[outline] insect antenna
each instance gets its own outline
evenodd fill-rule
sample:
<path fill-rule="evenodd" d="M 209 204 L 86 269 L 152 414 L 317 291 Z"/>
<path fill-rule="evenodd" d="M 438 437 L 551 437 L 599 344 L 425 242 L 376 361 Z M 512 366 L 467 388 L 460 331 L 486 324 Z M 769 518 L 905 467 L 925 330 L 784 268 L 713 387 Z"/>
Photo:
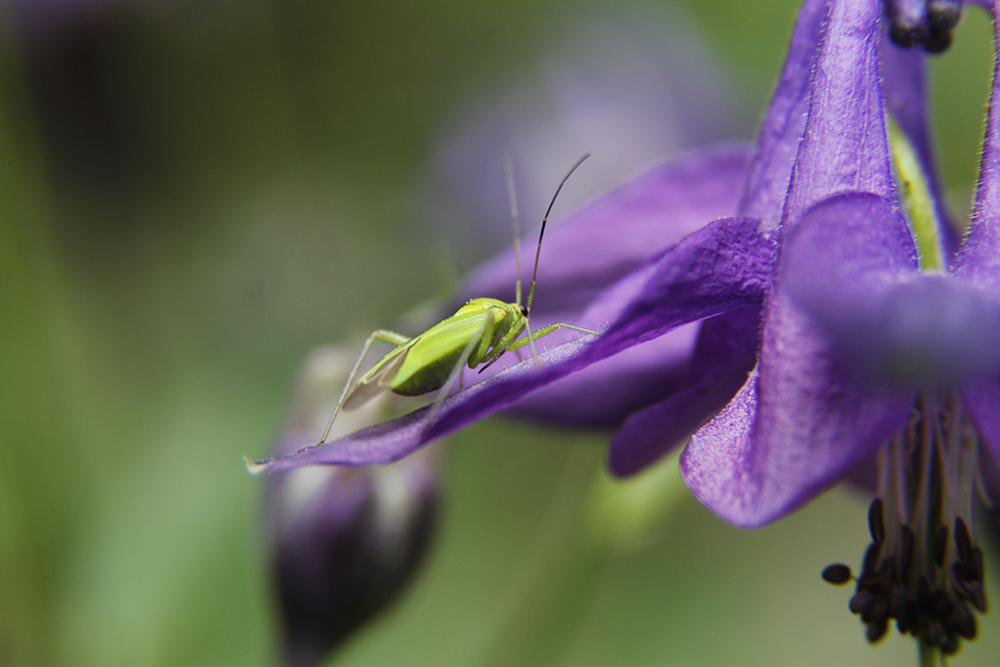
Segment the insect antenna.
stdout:
<path fill-rule="evenodd" d="M 506 183 L 508 192 L 513 230 L 515 262 L 516 270 L 515 303 L 519 306 L 521 305 L 522 291 L 520 268 L 520 261 L 519 232 L 517 203 L 514 183 L 512 175 L 512 170 L 510 156 L 506 150 L 501 153 L 504 164 Z"/>
<path fill-rule="evenodd" d="M 540 252 L 547 219 L 562 188 L 569 178 L 574 172 L 586 159 L 590 157 L 590 153 L 586 153 L 579 158 L 562 179 L 556 190 L 543 218 L 537 248 L 531 284 L 529 290 L 527 305 L 526 310 L 530 314 L 531 307 L 535 289 Z"/>
<path fill-rule="evenodd" d="M 534 341 L 534 336 L 530 324 L 530 314 L 536 283 L 538 266 L 542 241 L 548 217 L 563 186 L 576 169 L 589 157 L 591 153 L 585 153 L 569 170 L 560 182 L 547 209 L 542 221 L 536 253 L 531 283 L 526 306 L 523 311 L 525 331 L 531 353 L 536 367 L 541 370 L 542 366 Z M 520 278 L 518 276 L 517 292 L 519 306 L 520 304 Z M 515 251 L 517 254 L 518 250 L 515 240 Z"/>

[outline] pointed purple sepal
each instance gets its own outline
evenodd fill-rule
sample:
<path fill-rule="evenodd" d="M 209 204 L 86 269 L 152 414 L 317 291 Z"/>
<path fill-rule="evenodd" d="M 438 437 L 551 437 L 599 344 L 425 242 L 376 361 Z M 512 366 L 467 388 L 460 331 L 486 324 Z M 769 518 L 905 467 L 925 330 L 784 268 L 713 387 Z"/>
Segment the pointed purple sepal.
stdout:
<path fill-rule="evenodd" d="M 747 175 L 738 215 L 761 218 L 765 229 L 775 228 L 780 221 L 796 155 L 801 141 L 812 97 L 812 83 L 830 4 L 830 0 L 806 0 L 800 12 L 782 71 L 759 134 L 754 157 Z"/>
<path fill-rule="evenodd" d="M 972 220 L 965 244 L 958 258 L 956 272 L 960 276 L 970 281 L 978 287 L 1000 298 L 1000 60 L 995 65 L 979 178 Z M 1000 19 L 994 22 L 995 40 L 1000 40 Z"/>

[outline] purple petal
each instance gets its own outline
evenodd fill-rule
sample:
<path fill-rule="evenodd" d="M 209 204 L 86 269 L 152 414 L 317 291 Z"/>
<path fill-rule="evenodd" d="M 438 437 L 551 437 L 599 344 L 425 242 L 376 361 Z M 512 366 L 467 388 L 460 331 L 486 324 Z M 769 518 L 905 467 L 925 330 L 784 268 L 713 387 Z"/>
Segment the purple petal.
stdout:
<path fill-rule="evenodd" d="M 919 274 L 895 287 L 884 296 L 880 309 L 868 314 L 867 321 L 858 321 L 856 347 L 866 334 L 870 349 L 862 354 L 889 379 L 898 379 L 911 384 L 936 385 L 956 381 L 994 377 L 1000 373 L 1000 349 L 996 346 L 1000 337 L 1000 305 L 980 292 L 941 274 Z"/>
<path fill-rule="evenodd" d="M 1000 371 L 1000 350 L 994 343 L 1000 339 L 1000 306 L 980 292 L 942 274 L 917 273 L 916 252 L 907 224 L 890 202 L 870 194 L 838 195 L 809 209 L 787 239 L 782 259 L 782 281 L 790 298 L 830 335 L 869 379 L 919 387 L 994 375 Z"/>
<path fill-rule="evenodd" d="M 762 349 L 758 368 L 730 404 L 716 418 L 694 434 L 682 458 L 682 477 L 698 498 L 723 519 L 744 527 L 758 526 L 780 518 L 826 488 L 881 445 L 909 414 L 910 397 L 865 384 L 847 371 L 830 339 L 787 299 L 779 276 L 771 287 L 765 307 Z M 860 190 L 891 197 L 892 188 L 876 56 L 878 2 L 837 2 L 832 7 L 829 25 L 817 64 L 811 106 L 786 203 L 785 216 L 793 224 L 810 205 L 839 192 Z"/>
<path fill-rule="evenodd" d="M 957 273 L 980 288 L 996 296 L 1000 296 L 1000 59 L 995 65 L 979 180 L 971 225 L 964 247 L 957 261 Z M 1000 21 L 994 21 L 996 40 L 1000 40 Z"/>
<path fill-rule="evenodd" d="M 830 486 L 884 443 L 909 416 L 911 396 L 868 384 L 849 371 L 825 334 L 783 296 L 779 279 L 767 302 L 763 348 L 758 368 L 730 404 L 716 418 L 694 434 L 681 459 L 681 475 L 697 498 L 722 518 L 741 527 L 757 527 L 782 517 Z"/>
<path fill-rule="evenodd" d="M 953 272 L 957 277 L 996 298 L 1000 298 L 1000 210 L 974 219 L 964 246 L 958 257 L 958 265 Z M 1000 173 L 996 178 L 1000 181 Z"/>
<path fill-rule="evenodd" d="M 385 422 L 322 445 L 315 445 L 315 439 L 298 432 L 287 433 L 275 447 L 275 451 L 290 451 L 294 453 L 255 463 L 248 463 L 248 468 L 253 474 L 278 472 L 310 465 L 336 465 L 359 466 L 390 463 L 410 454 L 426 442 L 420 438 L 426 426 L 426 417 L 430 409 L 430 405 L 391 421 Z"/>
<path fill-rule="evenodd" d="M 742 361 L 746 355 L 755 356 L 759 325 L 759 304 L 755 304 L 747 313 L 742 313 L 733 326 L 722 316 L 697 325 L 687 325 L 629 349 L 572 374 L 521 401 L 513 410 L 517 413 L 577 425 L 616 427 L 631 413 L 652 403 L 667 400 L 675 393 L 693 389 L 689 402 L 706 392 L 720 398 L 704 398 L 702 412 L 684 419 L 681 437 L 685 437 L 726 402 L 742 384 L 742 378 L 723 398 L 716 376 L 732 372 L 731 364 L 740 363 L 736 376 L 744 376 L 753 365 L 743 368 Z M 625 305 L 637 301 L 639 293 L 651 286 L 650 277 L 658 265 L 653 263 L 634 272 L 601 295 L 581 317 L 578 324 L 601 330 L 607 321 L 620 318 Z M 735 233 L 727 240 L 734 244 L 747 239 Z M 700 267 L 693 280 L 700 281 L 704 268 Z M 737 345 L 744 351 L 738 354 L 728 348 Z M 610 397 L 606 388 L 613 385 L 617 388 Z M 761 264 L 759 275 L 765 275 L 768 269 Z M 764 240 L 758 237 L 749 241 L 754 244 Z M 699 333 L 698 327 L 709 327 Z M 697 334 L 698 346 L 693 345 Z"/>
<path fill-rule="evenodd" d="M 866 191 L 892 199 L 893 187 L 883 112 L 877 57 L 879 3 L 860 0 L 833 3 L 830 20 L 814 75 L 814 91 L 806 125 L 785 204 L 785 220 L 795 220 L 811 205 L 836 193 L 848 191 Z"/>
<path fill-rule="evenodd" d="M 847 311 L 871 291 L 870 283 L 877 280 L 894 284 L 900 276 L 917 272 L 916 250 L 907 222 L 890 201 L 871 193 L 844 193 L 822 201 L 807 210 L 786 238 L 781 260 L 781 280 L 791 298 L 809 309 L 822 323 L 834 326 L 843 317 L 851 315 Z"/>
<path fill-rule="evenodd" d="M 537 391 L 512 407 L 509 412 L 522 416 L 576 427 L 615 428 L 631 413 L 663 397 L 679 391 L 684 387 L 690 372 L 692 355 L 699 335 L 700 323 L 691 323 L 679 327 L 655 339 L 630 348 L 578 371 Z"/>
<path fill-rule="evenodd" d="M 748 150 L 743 147 L 723 146 L 692 152 L 657 167 L 602 197 L 547 230 L 539 263 L 537 292 L 532 314 L 541 320 L 564 321 L 584 308 L 597 294 L 653 255 L 673 245 L 711 220 L 733 215 L 748 160 Z M 512 249 L 493 260 L 473 274 L 460 292 L 460 301 L 486 296 L 513 301 L 515 276 L 514 254 Z M 524 237 L 521 246 L 522 279 L 527 290 L 536 249 L 537 235 L 537 229 Z"/>
<path fill-rule="evenodd" d="M 281 470 L 312 464 L 368 465 L 396 460 L 429 441 L 518 402 L 524 396 L 560 378 L 645 341 L 652 340 L 682 325 L 760 302 L 775 254 L 772 242 L 757 230 L 758 221 L 732 218 L 710 223 L 633 273 L 644 278 L 640 285 L 631 284 L 629 275 L 620 283 L 628 283 L 628 290 L 608 289 L 613 294 L 632 293 L 631 301 L 618 305 L 603 296 L 595 301 L 594 312 L 621 312 L 620 316 L 598 337 L 585 336 L 539 353 L 543 368 L 539 371 L 530 358 L 442 401 L 434 422 L 427 424 L 428 408 L 420 410 L 322 446 L 309 448 L 290 456 L 250 466 L 256 472 Z"/>
<path fill-rule="evenodd" d="M 811 101 L 813 74 L 829 8 L 829 0 L 806 0 L 799 15 L 784 66 L 758 137 L 758 142 L 737 215 L 760 218 L 766 230 L 776 226 L 780 220 L 792 169 L 802 136 Z"/>
<path fill-rule="evenodd" d="M 657 460 L 679 444 L 725 405 L 741 387 L 756 360 L 760 312 L 758 306 L 750 306 L 703 321 L 688 383 L 682 391 L 674 391 L 664 399 L 630 416 L 614 436 L 609 447 L 608 463 L 611 473 L 622 478 L 636 473 Z"/>
<path fill-rule="evenodd" d="M 807 361 L 796 366 L 796 371 L 766 380 L 758 370 L 719 415 L 694 434 L 681 459 L 681 475 L 693 494 L 721 518 L 741 528 L 759 527 L 785 516 L 830 486 L 885 443 L 909 417 L 912 396 L 896 396 L 837 374 L 837 364 L 805 346 L 784 358 L 786 362 Z M 822 376 L 822 382 L 814 382 L 813 373 Z"/>

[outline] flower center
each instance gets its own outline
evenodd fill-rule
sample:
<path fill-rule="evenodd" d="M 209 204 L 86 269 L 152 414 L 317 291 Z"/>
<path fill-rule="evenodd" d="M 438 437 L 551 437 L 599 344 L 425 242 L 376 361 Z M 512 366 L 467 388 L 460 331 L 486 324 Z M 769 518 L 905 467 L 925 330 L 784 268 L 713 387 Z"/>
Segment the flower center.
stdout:
<path fill-rule="evenodd" d="M 866 638 L 873 643 L 884 637 L 893 618 L 901 634 L 910 634 L 924 644 L 950 656 L 959 650 L 961 638 L 975 639 L 978 625 L 972 609 L 986 612 L 983 553 L 974 541 L 974 495 L 978 487 L 976 435 L 955 393 L 926 390 L 918 393 L 910 421 L 878 455 L 878 495 L 870 506 L 868 518 L 872 542 L 865 552 L 861 571 L 856 580 L 847 566 L 839 564 L 828 566 L 822 574 L 829 583 L 842 584 L 854 578 L 858 587 L 848 606 L 866 625 Z"/>

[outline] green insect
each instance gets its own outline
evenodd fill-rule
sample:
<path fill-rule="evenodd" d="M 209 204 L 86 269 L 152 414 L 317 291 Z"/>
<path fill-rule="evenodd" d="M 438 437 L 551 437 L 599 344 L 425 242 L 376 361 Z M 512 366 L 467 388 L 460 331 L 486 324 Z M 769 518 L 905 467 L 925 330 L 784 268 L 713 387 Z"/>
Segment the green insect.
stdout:
<path fill-rule="evenodd" d="M 402 396 L 415 396 L 438 391 L 431 418 L 457 377 L 462 388 L 461 370 L 467 364 L 471 370 L 481 365 L 480 373 L 499 359 L 505 352 L 518 350 L 528 344 L 537 365 L 541 367 L 533 341 L 562 328 L 599 336 L 597 332 L 564 323 L 553 323 L 532 334 L 529 318 L 536 282 L 539 256 L 546 223 L 557 196 L 570 176 L 590 154 L 585 154 L 573 166 L 559 184 L 542 221 L 531 284 L 526 306 L 521 306 L 521 287 L 516 205 L 508 159 L 504 156 L 514 229 L 516 268 L 515 302 L 508 303 L 492 298 L 476 298 L 463 305 L 455 314 L 412 338 L 387 330 L 377 330 L 369 336 L 351 372 L 319 444 L 325 443 L 339 411 L 358 408 L 386 390 Z M 374 340 L 386 341 L 397 346 L 383 357 L 355 383 L 355 377 Z"/>

